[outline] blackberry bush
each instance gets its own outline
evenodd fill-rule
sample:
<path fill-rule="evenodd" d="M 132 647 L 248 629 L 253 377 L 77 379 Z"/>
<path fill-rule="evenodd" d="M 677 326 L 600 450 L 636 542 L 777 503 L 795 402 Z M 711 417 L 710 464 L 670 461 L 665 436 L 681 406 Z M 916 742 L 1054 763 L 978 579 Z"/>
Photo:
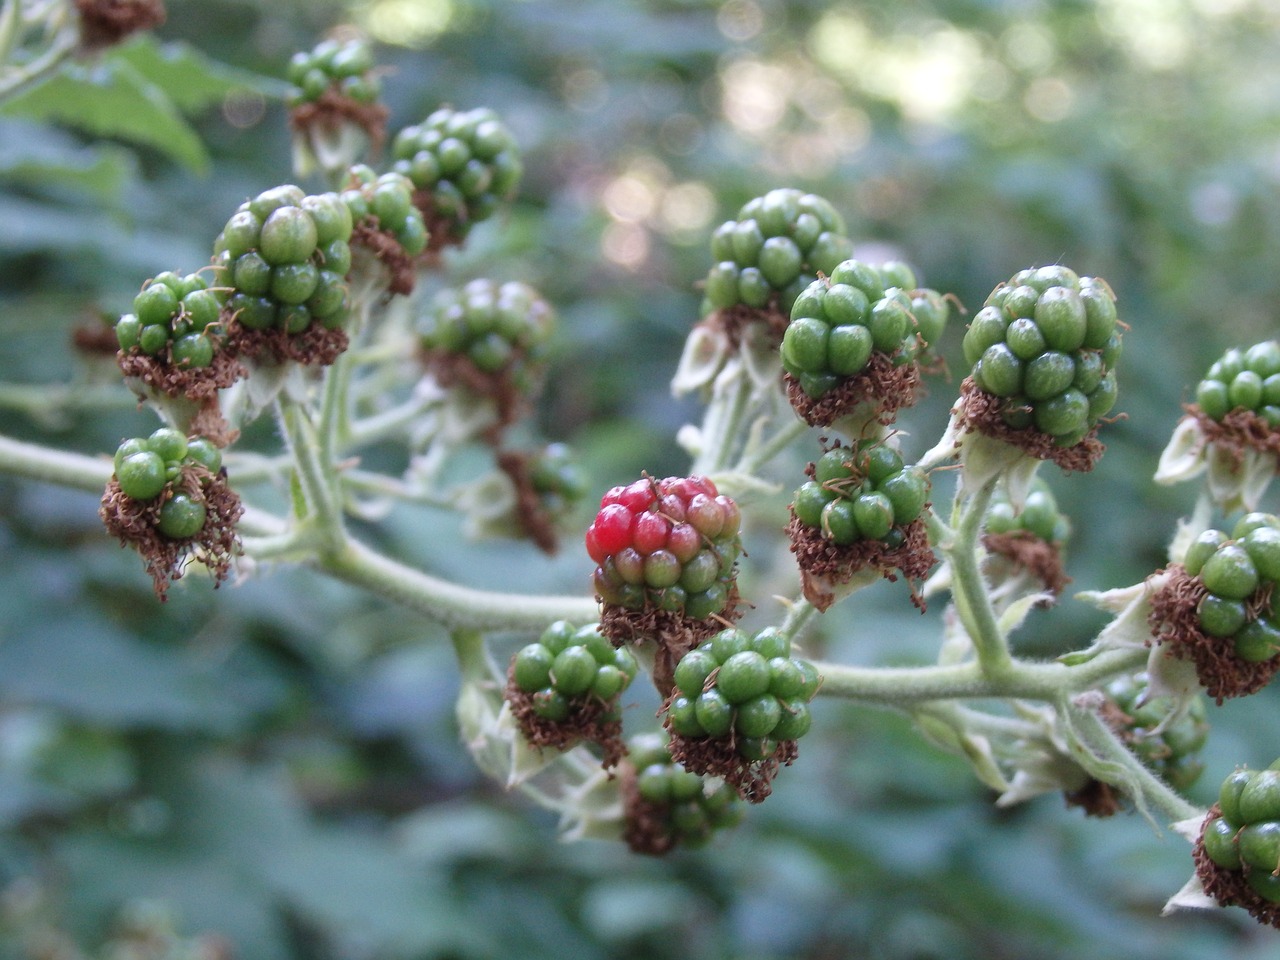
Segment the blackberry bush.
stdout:
<path fill-rule="evenodd" d="M 388 290 L 393 294 L 407 295 L 412 292 L 416 281 L 414 261 L 426 248 L 428 237 L 422 216 L 413 203 L 413 184 L 409 179 L 396 172 L 378 174 L 366 164 L 357 164 L 350 169 L 341 198 L 348 208 L 354 225 L 351 234 L 351 242 L 356 254 L 370 256 L 380 265 L 356 263 L 360 272 L 372 274 L 364 278 L 366 283 Z"/>
<path fill-rule="evenodd" d="M 461 244 L 475 224 L 490 218 L 503 202 L 513 198 L 524 170 L 517 142 L 497 113 L 487 107 L 461 111 L 445 107 L 432 112 L 422 123 L 403 128 L 397 135 L 392 146 L 393 170 L 409 179 L 414 187 L 414 202 L 424 218 L 430 239 L 427 253 L 438 254 L 445 246 Z"/>

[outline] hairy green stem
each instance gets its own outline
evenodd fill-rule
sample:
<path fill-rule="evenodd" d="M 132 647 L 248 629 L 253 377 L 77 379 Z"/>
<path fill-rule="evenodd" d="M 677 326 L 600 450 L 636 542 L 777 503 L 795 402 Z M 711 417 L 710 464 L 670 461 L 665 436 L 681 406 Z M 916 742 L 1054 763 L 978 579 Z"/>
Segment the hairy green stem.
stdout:
<path fill-rule="evenodd" d="M 954 523 L 954 537 L 950 543 L 941 547 L 949 559 L 952 570 L 952 593 L 960 619 L 973 642 L 983 674 L 994 681 L 1006 675 L 1012 670 L 1012 660 L 1006 638 L 1000 629 L 989 595 L 987 584 L 981 572 L 979 539 L 982 523 L 994 492 L 996 481 L 993 477 L 975 492 L 963 505 L 957 503 L 958 521 Z"/>
<path fill-rule="evenodd" d="M 333 463 L 322 460 L 323 450 L 316 426 L 311 420 L 309 409 L 282 397 L 278 402 L 279 415 L 284 436 L 295 465 L 295 477 L 300 485 L 306 512 L 299 520 L 316 525 L 326 536 L 332 548 L 339 547 L 343 537 L 343 523 L 339 496 L 335 488 Z"/>
<path fill-rule="evenodd" d="M 581 623 L 597 620 L 600 613 L 595 599 L 575 596 L 534 596 L 502 593 L 461 586 L 399 563 L 354 540 L 347 539 L 339 550 L 321 555 L 312 562 L 316 568 L 338 579 L 367 589 L 374 594 L 416 611 L 450 629 L 465 628 L 484 630 L 540 631 L 550 622 L 560 619 Z"/>
<path fill-rule="evenodd" d="M 1013 698 L 1055 702 L 1063 696 L 1094 688 L 1105 679 L 1140 668 L 1145 663 L 1148 653 L 1144 648 L 1107 651 L 1080 665 L 1011 661 L 1006 671 L 997 676 L 990 675 L 978 660 L 956 664 L 907 667 L 861 667 L 822 662 L 813 664 L 824 677 L 819 694 L 888 705 L 950 699 Z"/>

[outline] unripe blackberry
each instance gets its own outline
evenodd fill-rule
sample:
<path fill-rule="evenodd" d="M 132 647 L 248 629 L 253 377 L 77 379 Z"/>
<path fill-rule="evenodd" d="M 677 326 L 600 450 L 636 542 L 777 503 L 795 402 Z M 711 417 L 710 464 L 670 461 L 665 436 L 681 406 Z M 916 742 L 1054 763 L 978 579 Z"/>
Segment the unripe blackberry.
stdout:
<path fill-rule="evenodd" d="M 1190 544 L 1181 564 L 1171 565 L 1165 585 L 1153 594 L 1150 621 L 1158 641 L 1169 646 L 1174 655 L 1193 661 L 1200 682 L 1217 700 L 1256 692 L 1268 683 L 1280 667 L 1280 608 L 1272 601 L 1280 575 L 1280 519 L 1271 514 L 1251 513 L 1238 520 L 1230 535 L 1218 530 L 1206 530 Z"/>
<path fill-rule="evenodd" d="M 347 206 L 354 224 L 350 243 L 356 251 L 366 251 L 379 261 L 387 273 L 386 286 L 392 293 L 406 295 L 412 292 L 416 278 L 414 261 L 426 248 L 429 239 L 422 215 L 413 203 L 414 186 L 408 178 L 396 172 L 378 174 L 366 165 L 357 165 L 350 168 L 345 189 L 341 193 L 341 198 Z"/>
<path fill-rule="evenodd" d="M 705 477 L 653 479 L 646 477 L 627 486 L 613 488 L 602 497 L 600 511 L 586 533 L 587 552 L 598 565 L 593 576 L 597 594 L 606 606 L 637 612 L 656 609 L 703 621 L 730 612 L 734 603 L 736 562 L 741 547 L 739 539 L 740 511 L 732 499 L 718 494 L 715 485 Z"/>
<path fill-rule="evenodd" d="M 217 407 L 217 393 L 245 375 L 247 371 L 228 348 L 222 312 L 227 291 L 212 287 L 200 272 L 183 276 L 167 271 L 148 281 L 134 299 L 131 312 L 120 317 L 113 325 L 118 345 L 117 362 L 125 376 L 170 398 L 182 397 L 207 411 L 205 427 L 215 433 L 221 417 Z"/>
<path fill-rule="evenodd" d="M 358 160 L 367 146 L 375 153 L 380 149 L 386 134 L 387 107 L 379 102 L 382 86 L 369 43 L 363 37 L 327 38 L 310 51 L 300 51 L 293 56 L 288 67 L 288 80 L 292 86 L 286 97 L 294 139 L 295 168 L 301 177 L 316 167 L 333 177 Z"/>
<path fill-rule="evenodd" d="M 163 0 L 75 0 L 74 4 L 79 18 L 80 47 L 83 52 L 95 51 L 120 43 L 124 38 L 137 32 L 147 30 L 164 23 L 166 12 Z"/>
<path fill-rule="evenodd" d="M 119 445 L 113 459 L 113 474 L 103 495 L 99 514 L 109 532 L 141 554 L 158 596 L 163 600 L 170 582 L 179 578 L 189 557 L 193 555 L 213 573 L 216 585 L 229 575 L 231 557 L 239 550 L 235 526 L 242 512 L 239 498 L 226 482 L 220 448 L 203 436 L 188 437 L 174 428 L 161 427 L 145 438 L 129 438 Z"/>
<path fill-rule="evenodd" d="M 603 750 L 605 766 L 614 766 L 626 751 L 620 739 L 621 724 L 620 697 L 639 671 L 635 658 L 626 647 L 615 647 L 593 624 L 576 629 L 565 621 L 557 621 L 546 628 L 537 640 L 520 649 L 512 658 L 508 672 L 506 698 L 527 741 L 534 746 L 564 750 L 581 741 L 593 742 Z"/>
<path fill-rule="evenodd" d="M 549 304 L 528 284 L 512 281 L 502 283 L 478 278 L 457 289 L 447 289 L 438 294 L 419 327 L 421 349 L 426 366 L 443 386 L 463 386 L 478 398 L 491 398 L 497 407 L 499 423 L 505 425 L 517 419 L 540 386 L 554 325 L 554 314 Z"/>
<path fill-rule="evenodd" d="M 1280 928 L 1280 765 L 1279 761 L 1266 770 L 1239 768 L 1226 777 L 1221 786 L 1217 803 L 1210 807 L 1192 851 L 1196 872 L 1206 893 L 1224 906 L 1241 906 L 1261 922 Z"/>
<path fill-rule="evenodd" d="M 801 571 L 806 598 L 823 610 L 835 601 L 834 586 L 848 583 L 855 574 L 869 567 L 894 580 L 899 570 L 911 581 L 923 579 L 935 562 L 921 517 L 931 488 L 926 474 L 918 468 L 905 465 L 899 453 L 883 440 L 861 440 L 852 447 L 837 445 L 826 451 L 820 460 L 805 469 L 810 479 L 795 492 L 791 506 L 792 518 L 787 528 Z"/>
<path fill-rule="evenodd" d="M 462 243 L 473 225 L 490 217 L 503 202 L 513 198 L 524 170 L 519 150 L 513 136 L 493 109 L 483 108 L 461 111 L 441 107 L 419 124 L 406 127 L 397 134 L 392 146 L 393 170 L 409 178 L 415 187 L 414 201 L 428 226 L 430 252 L 438 252 L 446 245 Z"/>
<path fill-rule="evenodd" d="M 744 325 L 764 323 L 776 341 L 782 336 L 794 302 L 819 273 L 827 275 L 852 254 L 852 242 L 844 234 L 844 221 L 831 204 L 819 196 L 792 188 L 777 188 L 744 204 L 734 219 L 721 224 L 712 234 L 710 246 L 714 264 L 704 282 L 703 316 L 723 326 L 733 343 L 740 342 Z"/>
<path fill-rule="evenodd" d="M 346 98 L 363 104 L 372 104 L 381 93 L 381 79 L 374 70 L 374 59 L 370 44 L 362 38 L 342 39 L 332 38 L 321 41 L 312 51 L 300 51 L 294 54 L 288 65 L 287 77 L 292 87 L 286 97 L 287 104 L 294 109 L 303 104 L 320 102 L 325 96 Z"/>
<path fill-rule="evenodd" d="M 1209 731 L 1204 698 L 1197 695 L 1182 708 L 1168 696 L 1151 696 L 1147 675 L 1140 675 L 1115 679 L 1105 690 L 1109 704 L 1102 714 L 1115 732 L 1149 768 L 1178 791 L 1187 791 L 1196 781 L 1204 769 L 1198 753 L 1206 743 Z"/>
<path fill-rule="evenodd" d="M 772 781 L 780 765 L 788 765 L 798 756 L 795 742 L 811 728 L 809 705 L 820 684 L 820 677 L 809 662 L 792 658 L 789 639 L 774 628 L 767 628 L 754 635 L 732 628 L 720 631 L 685 654 L 674 669 L 674 687 L 665 708 L 673 758 L 694 773 L 722 776 L 745 799 L 758 803 L 770 794 Z"/>
<path fill-rule="evenodd" d="M 252 356 L 266 353 L 304 363 L 329 364 L 348 344 L 343 326 L 349 315 L 346 272 L 350 268 L 352 219 L 349 209 L 336 192 L 307 196 L 298 186 L 284 185 L 265 191 L 240 206 L 215 240 L 214 259 L 219 285 L 231 291 L 225 303 L 223 319 L 238 350 Z"/>
<path fill-rule="evenodd" d="M 1059 510 L 1052 492 L 1044 482 L 1037 479 L 1027 495 L 1021 511 L 1016 510 L 1002 487 L 997 490 L 988 512 L 982 542 L 989 555 L 986 572 L 993 584 L 1021 574 L 1030 574 L 1047 590 L 1055 594 L 1060 593 L 1070 581 L 1063 568 L 1062 551 L 1070 534 L 1070 521 Z"/>
<path fill-rule="evenodd" d="M 965 358 L 972 371 L 963 388 L 962 419 L 968 427 L 1019 447 L 1038 459 L 1052 459 L 1068 469 L 1090 469 L 1102 450 L 1094 435 L 1100 420 L 1113 408 L 1116 398 L 1115 365 L 1122 349 L 1114 295 L 1103 279 L 1079 276 L 1065 267 L 1055 265 L 1021 271 L 995 290 L 970 323 L 963 342 Z"/>
<path fill-rule="evenodd" d="M 1184 408 L 1197 421 L 1206 441 L 1239 463 L 1245 450 L 1274 455 L 1280 454 L 1280 340 L 1265 340 L 1244 349 L 1231 348 L 1212 364 L 1195 389 L 1195 403 Z"/>
<path fill-rule="evenodd" d="M 514 497 L 508 514 L 480 508 L 485 517 L 483 526 L 493 533 L 507 536 L 522 535 L 527 537 L 548 554 L 556 552 L 558 545 L 558 526 L 586 492 L 586 484 L 572 453 L 565 444 L 553 443 L 536 452 L 502 451 L 496 455 L 497 466 L 506 474 L 514 489 Z"/>
<path fill-rule="evenodd" d="M 667 738 L 658 732 L 630 738 L 626 763 L 623 768 L 624 838 L 634 852 L 660 855 L 678 846 L 697 848 L 706 844 L 718 830 L 734 826 L 741 821 L 743 812 L 735 792 L 722 781 L 698 775 L 682 768 L 672 760 Z"/>

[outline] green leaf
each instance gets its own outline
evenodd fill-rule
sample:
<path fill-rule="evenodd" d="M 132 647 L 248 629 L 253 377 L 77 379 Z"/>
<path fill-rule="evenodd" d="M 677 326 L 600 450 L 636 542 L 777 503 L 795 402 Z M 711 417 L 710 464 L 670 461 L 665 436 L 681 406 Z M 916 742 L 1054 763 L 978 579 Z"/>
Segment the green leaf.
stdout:
<path fill-rule="evenodd" d="M 127 151 L 110 144 L 82 146 L 61 131 L 26 121 L 0 121 L 0 180 L 38 190 L 71 190 L 95 197 L 107 204 L 116 204 L 133 169 L 132 159 Z"/>
<path fill-rule="evenodd" d="M 283 81 L 234 68 L 214 60 L 184 43 L 176 42 L 159 44 L 151 34 L 143 34 L 120 48 L 116 53 L 117 59 L 131 66 L 138 74 L 159 89 L 183 112 L 189 114 L 220 103 L 230 92 L 248 89 L 269 97 L 282 98 L 290 86 Z"/>
<path fill-rule="evenodd" d="M 66 124 L 96 136 L 117 138 L 138 145 L 151 147 L 193 171 L 204 173 L 210 164 L 203 143 L 163 89 L 153 83 L 128 62 L 118 59 L 105 59 L 93 65 L 73 64 L 59 74 L 19 95 L 0 108 L 0 113 Z"/>

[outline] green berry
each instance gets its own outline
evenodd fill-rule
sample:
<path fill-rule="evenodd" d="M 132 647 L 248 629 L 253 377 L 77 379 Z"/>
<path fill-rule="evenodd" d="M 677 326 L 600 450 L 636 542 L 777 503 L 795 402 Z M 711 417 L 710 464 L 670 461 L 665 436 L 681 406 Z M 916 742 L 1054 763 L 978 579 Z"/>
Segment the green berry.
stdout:
<path fill-rule="evenodd" d="M 724 696 L 714 687 L 699 694 L 694 701 L 694 711 L 698 724 L 707 737 L 718 738 L 728 735 L 734 724 L 734 708 Z"/>
<path fill-rule="evenodd" d="M 1202 835 L 1205 852 L 1216 865 L 1228 870 L 1241 870 L 1241 855 L 1234 842 L 1239 828 L 1231 824 L 1225 818 L 1219 817 L 1207 822 Z"/>
<path fill-rule="evenodd" d="M 690 698 L 696 698 L 703 690 L 707 679 L 721 664 L 708 650 L 694 649 L 681 658 L 674 671 L 675 684 L 681 693 Z"/>
<path fill-rule="evenodd" d="M 1240 790 L 1237 803 L 1239 822 L 1245 824 L 1256 824 L 1266 821 L 1280 821 L 1280 770 L 1268 769 L 1256 772 Z"/>
<path fill-rule="evenodd" d="M 305 210 L 296 206 L 280 206 L 268 215 L 263 225 L 259 240 L 259 253 L 273 267 L 289 264 L 299 264 L 309 259 L 317 247 L 318 234 L 315 222 Z"/>
<path fill-rule="evenodd" d="M 760 738 L 769 737 L 778 725 L 782 715 L 782 708 L 777 698 L 767 693 L 763 693 L 738 705 L 734 722 L 734 726 L 738 733 L 747 738 Z"/>
<path fill-rule="evenodd" d="M 1258 572 L 1244 546 L 1236 543 L 1227 543 L 1206 560 L 1200 572 L 1200 576 L 1206 587 L 1212 594 L 1232 600 L 1242 600 L 1252 595 L 1260 584 Z"/>
<path fill-rule="evenodd" d="M 159 495 L 165 488 L 167 481 L 165 462 L 160 456 L 153 452 L 143 450 L 125 456 L 117 465 L 115 471 L 117 480 L 123 493 L 132 499 L 141 501 L 150 500 Z"/>
<path fill-rule="evenodd" d="M 156 527 L 159 532 L 170 539 L 181 540 L 193 538 L 200 533 L 206 521 L 207 513 L 205 505 L 184 493 L 178 492 L 162 504 L 157 518 Z"/>
<path fill-rule="evenodd" d="M 730 703 L 739 704 L 766 693 L 769 688 L 771 676 L 768 660 L 755 650 L 746 650 L 729 657 L 722 665 L 716 680 L 716 687 Z"/>
<path fill-rule="evenodd" d="M 1210 636 L 1219 637 L 1233 637 L 1247 621 L 1247 612 L 1243 602 L 1225 598 L 1209 593 L 1201 601 L 1197 609 L 1201 629 Z"/>
<path fill-rule="evenodd" d="M 525 692 L 532 693 L 549 686 L 552 666 L 556 656 L 545 646 L 539 642 L 529 644 L 519 650 L 514 658 L 513 675 L 516 685 Z"/>

